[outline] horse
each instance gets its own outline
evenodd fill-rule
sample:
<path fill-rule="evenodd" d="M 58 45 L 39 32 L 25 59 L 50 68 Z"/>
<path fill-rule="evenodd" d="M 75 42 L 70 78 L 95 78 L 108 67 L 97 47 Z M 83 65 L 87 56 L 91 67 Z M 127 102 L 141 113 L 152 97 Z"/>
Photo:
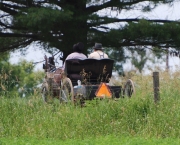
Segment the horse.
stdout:
<path fill-rule="evenodd" d="M 45 64 L 43 64 L 43 68 L 45 71 L 46 75 L 44 81 L 42 85 L 42 91 L 44 95 L 44 99 L 46 102 L 47 96 L 47 95 L 45 97 L 45 93 L 46 94 L 50 95 L 53 98 L 59 98 L 60 89 L 62 77 L 63 77 L 63 73 L 64 71 L 62 67 L 56 68 L 54 64 L 55 64 L 54 61 L 54 57 L 49 57 L 49 60 L 45 55 L 44 59 L 45 57 Z"/>

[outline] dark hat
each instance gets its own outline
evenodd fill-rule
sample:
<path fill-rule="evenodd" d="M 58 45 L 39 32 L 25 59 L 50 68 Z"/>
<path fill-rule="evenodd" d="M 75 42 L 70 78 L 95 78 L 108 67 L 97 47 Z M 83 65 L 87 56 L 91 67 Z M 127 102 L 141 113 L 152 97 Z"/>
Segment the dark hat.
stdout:
<path fill-rule="evenodd" d="M 79 53 L 83 52 L 84 46 L 85 45 L 81 42 L 78 43 L 73 45 L 73 49 L 75 52 L 79 52 Z"/>
<path fill-rule="evenodd" d="M 102 44 L 100 43 L 95 43 L 95 46 L 93 46 L 93 49 L 100 50 L 102 50 Z"/>
<path fill-rule="evenodd" d="M 77 44 L 74 44 L 73 46 L 73 50 L 76 51 L 77 49 Z"/>

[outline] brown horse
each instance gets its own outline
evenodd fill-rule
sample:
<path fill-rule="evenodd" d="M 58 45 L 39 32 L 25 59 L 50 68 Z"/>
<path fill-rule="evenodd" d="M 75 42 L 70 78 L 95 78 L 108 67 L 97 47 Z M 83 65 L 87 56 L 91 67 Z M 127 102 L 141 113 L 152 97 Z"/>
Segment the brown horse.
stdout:
<path fill-rule="evenodd" d="M 52 97 L 59 97 L 61 82 L 61 81 L 63 73 L 64 72 L 62 68 L 59 68 L 57 69 L 53 72 L 52 72 L 54 76 L 51 81 L 52 82 L 49 82 L 50 91 L 52 92 Z"/>
<path fill-rule="evenodd" d="M 48 93 L 52 93 L 49 95 L 54 98 L 54 97 L 58 98 L 59 97 L 60 89 L 61 82 L 63 71 L 64 73 L 63 68 L 55 68 L 55 66 L 53 62 L 52 64 L 53 60 L 53 57 L 50 57 L 51 59 L 52 60 L 48 59 L 45 55 L 44 59 L 45 57 L 45 62 L 44 67 L 43 67 L 46 73 L 45 80 L 42 86 L 42 92 L 45 89 Z M 52 71 L 53 70 L 55 71 Z"/>

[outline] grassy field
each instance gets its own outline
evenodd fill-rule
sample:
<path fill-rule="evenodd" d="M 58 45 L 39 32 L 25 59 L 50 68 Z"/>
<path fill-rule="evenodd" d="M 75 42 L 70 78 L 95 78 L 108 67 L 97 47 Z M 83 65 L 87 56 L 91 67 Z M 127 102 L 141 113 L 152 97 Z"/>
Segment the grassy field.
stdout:
<path fill-rule="evenodd" d="M 79 139 L 59 140 L 61 139 L 45 139 L 27 138 L 4 138 L 0 139 L 0 144 L 15 145 L 26 145 L 24 144 L 33 145 L 63 145 L 61 144 L 68 145 L 178 145 L 180 144 L 180 140 L 179 139 L 169 138 L 162 139 L 152 138 L 149 139 L 137 137 L 121 137 L 110 135 L 108 136 L 103 136 L 95 138 L 89 138 L 81 140 Z"/>
<path fill-rule="evenodd" d="M 82 108 L 78 106 L 74 106 L 70 104 L 60 104 L 58 100 L 55 100 L 51 103 L 46 104 L 42 102 L 40 94 L 38 95 L 34 95 L 30 98 L 16 98 L 12 96 L 12 98 L 6 98 L 6 96 L 2 96 L 0 100 L 0 144 L 69 144 L 86 144 L 90 145 L 99 144 L 125 144 L 129 145 L 142 144 L 179 144 L 180 130 L 180 94 L 180 73 L 175 73 L 170 76 L 165 73 L 160 73 L 160 96 L 161 98 L 159 103 L 155 104 L 153 100 L 153 87 L 152 76 L 132 76 L 136 87 L 136 93 L 132 98 L 110 99 L 87 101 L 86 103 L 86 107 Z M 119 81 L 115 82 L 117 86 L 120 81 Z"/>

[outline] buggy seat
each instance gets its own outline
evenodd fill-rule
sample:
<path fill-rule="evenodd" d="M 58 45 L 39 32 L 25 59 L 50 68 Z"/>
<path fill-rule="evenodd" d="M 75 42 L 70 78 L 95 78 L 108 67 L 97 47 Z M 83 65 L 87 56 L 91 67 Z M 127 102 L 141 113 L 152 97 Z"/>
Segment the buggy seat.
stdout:
<path fill-rule="evenodd" d="M 91 59 L 87 58 L 89 59 L 82 59 L 84 60 L 78 59 L 72 59 L 66 60 L 65 69 L 65 73 L 68 78 L 72 81 L 73 86 L 77 85 L 77 80 L 81 80 L 82 84 L 88 85 L 86 84 L 96 85 L 102 83 L 100 82 L 104 82 L 108 83 L 109 82 L 112 75 L 113 66 L 114 60 L 110 59 Z"/>

